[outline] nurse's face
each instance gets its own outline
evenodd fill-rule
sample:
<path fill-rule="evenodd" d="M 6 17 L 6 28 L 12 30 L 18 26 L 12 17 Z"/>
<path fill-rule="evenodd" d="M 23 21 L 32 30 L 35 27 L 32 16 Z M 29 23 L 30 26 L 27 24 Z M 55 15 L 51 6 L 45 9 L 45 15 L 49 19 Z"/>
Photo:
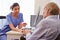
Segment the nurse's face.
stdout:
<path fill-rule="evenodd" d="M 15 6 L 12 10 L 14 14 L 15 13 L 18 14 L 20 10 L 20 7 L 19 6 Z"/>

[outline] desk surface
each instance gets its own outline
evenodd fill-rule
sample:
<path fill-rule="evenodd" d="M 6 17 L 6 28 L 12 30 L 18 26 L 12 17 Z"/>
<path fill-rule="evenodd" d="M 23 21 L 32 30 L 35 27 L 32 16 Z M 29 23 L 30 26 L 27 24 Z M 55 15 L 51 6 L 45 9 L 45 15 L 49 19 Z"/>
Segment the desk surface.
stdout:
<path fill-rule="evenodd" d="M 7 35 L 10 34 L 19 34 L 24 35 L 26 32 L 26 34 L 30 32 L 29 30 L 26 30 L 24 33 L 15 31 L 10 31 L 6 33 Z"/>
<path fill-rule="evenodd" d="M 20 37 L 25 35 L 22 34 L 22 33 L 14 31 L 10 31 L 6 33 L 7 35 L 7 40 L 20 40 Z"/>
<path fill-rule="evenodd" d="M 22 34 L 22 33 L 14 31 L 10 31 L 5 34 Z"/>

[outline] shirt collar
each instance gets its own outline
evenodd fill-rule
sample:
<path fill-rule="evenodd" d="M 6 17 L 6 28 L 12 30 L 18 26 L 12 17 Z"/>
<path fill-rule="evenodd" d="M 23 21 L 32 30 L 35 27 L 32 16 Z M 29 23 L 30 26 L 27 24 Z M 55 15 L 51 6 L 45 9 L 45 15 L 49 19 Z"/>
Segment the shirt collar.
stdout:
<path fill-rule="evenodd" d="M 46 18 L 47 19 L 51 19 L 49 18 L 54 19 L 59 19 L 59 16 L 57 15 L 51 15 Z"/>

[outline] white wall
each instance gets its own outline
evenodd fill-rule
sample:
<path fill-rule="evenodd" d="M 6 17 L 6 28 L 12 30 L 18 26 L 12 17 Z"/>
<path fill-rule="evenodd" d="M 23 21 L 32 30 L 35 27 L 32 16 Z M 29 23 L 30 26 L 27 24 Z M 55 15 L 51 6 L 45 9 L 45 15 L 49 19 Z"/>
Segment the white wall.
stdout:
<path fill-rule="evenodd" d="M 41 12 L 40 13 L 41 16 L 43 14 L 43 9 L 47 3 L 49 3 L 49 2 L 54 2 L 57 3 L 57 5 L 59 6 L 60 9 L 60 0 L 35 0 L 35 9 L 34 9 L 34 12 L 36 14 L 38 13 L 38 11 L 40 9 Z M 40 7 L 40 8 L 39 7 Z"/>
<path fill-rule="evenodd" d="M 51 1 L 49 0 L 35 0 L 35 9 L 34 13 L 37 14 L 39 9 L 40 9 L 41 10 L 40 15 L 42 15 L 42 11 L 45 5 L 49 2 Z M 41 8 L 39 8 L 39 7 L 40 7 Z"/>

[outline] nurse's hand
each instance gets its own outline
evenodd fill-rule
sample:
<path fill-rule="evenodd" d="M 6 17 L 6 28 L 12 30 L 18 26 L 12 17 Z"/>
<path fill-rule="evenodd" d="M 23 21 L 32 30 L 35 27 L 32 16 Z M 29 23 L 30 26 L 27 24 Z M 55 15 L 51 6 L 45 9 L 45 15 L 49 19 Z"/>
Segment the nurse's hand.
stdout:
<path fill-rule="evenodd" d="M 31 30 L 26 30 L 18 29 L 18 33 L 19 32 L 25 35 L 31 32 L 29 31 Z"/>
<path fill-rule="evenodd" d="M 28 23 L 22 23 L 23 25 L 24 28 L 27 24 Z"/>
<path fill-rule="evenodd" d="M 22 33 L 24 31 L 22 29 L 18 29 L 18 32 Z"/>

